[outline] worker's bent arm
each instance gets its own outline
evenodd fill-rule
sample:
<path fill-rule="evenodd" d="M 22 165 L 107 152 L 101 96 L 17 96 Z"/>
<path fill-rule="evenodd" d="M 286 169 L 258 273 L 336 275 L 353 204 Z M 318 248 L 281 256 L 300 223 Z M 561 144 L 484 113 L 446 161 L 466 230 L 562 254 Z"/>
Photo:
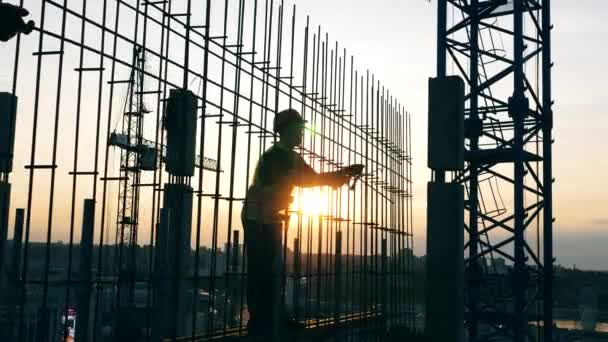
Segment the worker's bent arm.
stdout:
<path fill-rule="evenodd" d="M 349 178 L 346 173 L 342 169 L 337 171 L 331 172 L 318 173 L 311 168 L 309 170 L 302 172 L 298 172 L 293 175 L 294 177 L 295 185 L 302 187 L 329 186 L 334 187 L 338 187 L 348 182 Z"/>
<path fill-rule="evenodd" d="M 294 184 L 301 187 L 310 187 L 328 185 L 326 186 L 338 187 L 347 183 L 352 176 L 360 175 L 363 169 L 363 165 L 357 164 L 351 165 L 332 172 L 318 173 L 311 167 L 300 157 L 297 163 L 297 167 L 291 172 L 290 176 L 293 177 Z"/>

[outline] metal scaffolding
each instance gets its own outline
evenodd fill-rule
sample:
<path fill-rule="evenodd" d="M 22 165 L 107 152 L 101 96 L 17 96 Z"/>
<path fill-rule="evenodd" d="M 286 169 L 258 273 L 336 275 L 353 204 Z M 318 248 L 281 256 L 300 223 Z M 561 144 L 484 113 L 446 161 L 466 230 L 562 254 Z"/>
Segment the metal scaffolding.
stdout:
<path fill-rule="evenodd" d="M 465 208 L 468 214 L 465 224 L 465 326 L 468 341 L 484 341 L 499 340 L 526 341 L 535 340 L 552 341 L 553 274 L 552 217 L 552 132 L 553 122 L 551 85 L 551 32 L 550 1 L 516 0 L 438 0 L 438 55 L 437 76 L 458 75 L 466 82 L 465 107 L 465 170 L 452 173 L 448 181 L 463 184 L 466 191 Z M 442 182 L 446 175 L 438 171 L 433 176 Z"/>
<path fill-rule="evenodd" d="M 285 108 L 296 108 L 310 124 L 299 151 L 316 171 L 330 171 L 347 164 L 365 164 L 365 174 L 354 183 L 335 192 L 326 188 L 296 189 L 289 219 L 284 223 L 284 274 L 283 304 L 296 319 L 307 324 L 310 336 L 348 341 L 377 340 L 415 327 L 413 274 L 411 116 L 370 70 L 358 71 L 352 56 L 319 27 L 312 28 L 309 17 L 297 18 L 296 7 L 273 1 L 109 0 L 98 1 L 22 0 L 19 5 L 29 9 L 37 27 L 29 37 L 18 36 L 1 47 L 5 56 L 12 56 L 5 71 L 11 75 L 1 90 L 18 97 L 9 107 L 16 108 L 14 170 L 0 167 L 0 182 L 12 185 L 1 204 L 17 212 L 5 225 L 14 235 L 0 262 L 7 265 L 0 282 L 3 290 L 1 328 L 16 341 L 58 341 L 75 334 L 76 341 L 112 341 L 203 340 L 214 337 L 245 335 L 248 316 L 245 293 L 247 259 L 243 246 L 240 210 L 257 158 L 277 139 L 271 125 L 274 114 Z M 196 104 L 195 171 L 192 175 L 170 171 L 169 130 L 165 116 L 176 91 L 187 91 Z M 172 316 L 159 315 L 159 306 L 174 308 Z"/>

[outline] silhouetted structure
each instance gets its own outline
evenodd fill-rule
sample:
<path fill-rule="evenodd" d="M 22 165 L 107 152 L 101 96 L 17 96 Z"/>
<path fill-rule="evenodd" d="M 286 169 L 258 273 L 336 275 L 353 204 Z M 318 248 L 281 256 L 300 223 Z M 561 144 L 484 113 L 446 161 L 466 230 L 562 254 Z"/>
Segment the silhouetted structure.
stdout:
<path fill-rule="evenodd" d="M 429 167 L 433 169 L 433 181 L 429 184 L 429 244 L 441 248 L 443 237 L 430 235 L 462 227 L 459 213 L 465 209 L 464 309 L 456 302 L 446 311 L 432 310 L 427 317 L 429 335 L 442 334 L 444 318 L 451 322 L 465 321 L 467 341 L 484 341 L 503 338 L 520 342 L 528 341 L 533 334 L 547 342 L 552 341 L 553 299 L 553 279 L 552 132 L 553 122 L 551 80 L 551 1 L 511 0 L 480 1 L 438 0 L 437 78 L 430 81 L 429 136 Z M 442 277 L 440 266 L 446 266 L 450 261 L 441 262 L 441 249 L 434 249 L 427 255 L 430 287 L 435 292 L 441 291 Z M 506 259 L 513 267 L 508 275 L 498 273 L 493 262 L 485 263 L 499 256 Z M 447 77 L 450 63 L 455 75 L 465 82 L 464 87 L 453 77 Z M 441 216 L 441 204 L 450 206 L 444 213 L 449 219 Z M 451 341 L 459 341 L 465 336 L 451 336 Z M 433 297 L 426 300 L 437 310 Z M 455 294 L 460 289 L 445 289 Z M 532 328 L 540 333 L 531 334 Z M 502 200 L 508 196 L 513 200 Z"/>
<path fill-rule="evenodd" d="M 0 47 L 12 66 L 9 88 L 0 97 L 0 202 L 7 235 L 16 232 L 8 272 L 2 272 L 2 321 L 3 335 L 18 341 L 55 341 L 73 338 L 97 341 L 197 340 L 247 334 L 247 247 L 242 245 L 243 229 L 238 217 L 258 157 L 278 139 L 270 124 L 280 108 L 295 108 L 309 124 L 297 152 L 317 173 L 335 172 L 345 165 L 362 164 L 366 168 L 357 183 L 334 191 L 321 191 L 314 199 L 321 208 L 317 214 L 303 208 L 304 190 L 296 188 L 288 226 L 284 224 L 281 248 L 284 261 L 280 301 L 297 321 L 308 328 L 301 334 L 316 338 L 372 340 L 414 329 L 415 321 L 413 285 L 410 115 L 370 71 L 357 72 L 353 57 L 319 29 L 298 25 L 294 6 L 290 11 L 281 3 L 242 0 L 194 2 L 189 0 L 58 3 L 50 0 L 41 0 L 33 16 L 40 25 L 27 39 L 18 36 Z M 23 123 L 22 130 L 15 134 L 15 122 Z"/>

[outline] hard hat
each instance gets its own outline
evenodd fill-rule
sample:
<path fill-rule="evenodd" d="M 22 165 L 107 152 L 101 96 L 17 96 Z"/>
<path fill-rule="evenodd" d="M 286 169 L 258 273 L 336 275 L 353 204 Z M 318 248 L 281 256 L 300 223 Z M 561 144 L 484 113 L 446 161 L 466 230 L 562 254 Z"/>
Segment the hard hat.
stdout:
<path fill-rule="evenodd" d="M 275 115 L 273 123 L 273 131 L 278 132 L 289 125 L 294 123 L 305 124 L 307 121 L 303 119 L 299 112 L 294 109 L 290 108 L 280 112 Z"/>

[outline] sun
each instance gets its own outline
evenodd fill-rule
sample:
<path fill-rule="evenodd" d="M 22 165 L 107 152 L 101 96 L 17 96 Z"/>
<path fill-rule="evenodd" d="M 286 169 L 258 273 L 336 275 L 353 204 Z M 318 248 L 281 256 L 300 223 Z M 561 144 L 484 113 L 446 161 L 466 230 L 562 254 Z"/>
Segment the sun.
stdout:
<path fill-rule="evenodd" d="M 318 216 L 322 214 L 326 211 L 327 207 L 327 194 L 322 189 L 318 188 L 305 188 L 300 190 L 296 189 L 294 192 L 294 201 L 291 206 L 292 210 L 296 211 L 300 211 L 303 215 L 308 216 Z"/>

